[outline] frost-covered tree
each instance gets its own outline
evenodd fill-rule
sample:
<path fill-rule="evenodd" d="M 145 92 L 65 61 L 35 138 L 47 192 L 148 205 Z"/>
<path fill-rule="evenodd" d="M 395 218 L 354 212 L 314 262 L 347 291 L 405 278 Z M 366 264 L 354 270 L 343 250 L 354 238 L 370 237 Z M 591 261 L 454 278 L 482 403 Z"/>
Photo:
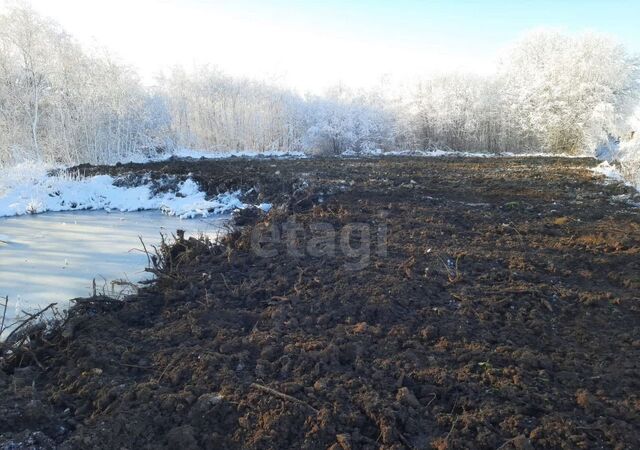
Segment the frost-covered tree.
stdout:
<path fill-rule="evenodd" d="M 172 119 L 171 128 L 175 140 L 178 146 L 210 150 L 290 150 L 299 146 L 301 135 L 300 127 L 302 100 L 291 92 L 263 83 L 247 80 L 231 78 L 214 69 L 203 67 L 189 73 L 177 67 L 168 75 L 159 79 L 160 89 L 165 97 Z"/>
<path fill-rule="evenodd" d="M 178 146 L 210 150 L 252 150 L 256 151 L 275 150 L 287 151 L 296 150 L 337 154 L 346 151 L 356 151 L 390 148 L 393 141 L 392 117 L 383 107 L 377 95 L 373 93 L 354 93 L 342 87 L 333 89 L 325 96 L 305 99 L 287 90 L 264 83 L 228 77 L 217 70 L 204 67 L 188 73 L 178 68 L 159 80 L 161 91 L 165 97 L 172 119 L 170 129 Z"/>
<path fill-rule="evenodd" d="M 516 119 L 520 129 L 539 150 L 570 153 L 593 150 L 612 135 L 620 136 L 624 122 L 629 117 L 637 100 L 640 76 L 638 59 L 627 54 L 623 47 L 607 37 L 594 34 L 573 36 L 551 31 L 537 31 L 528 35 L 514 46 L 502 68 L 499 80 L 502 86 L 508 111 Z"/>
<path fill-rule="evenodd" d="M 594 34 L 575 36 L 549 31 L 537 31 L 529 34 L 513 46 L 495 76 L 487 77 L 459 74 L 448 74 L 421 81 L 404 102 L 404 107 L 399 113 L 402 129 L 408 143 L 418 148 L 447 147 L 455 150 L 488 151 L 542 151 L 564 153 L 587 152 L 622 135 L 624 122 L 638 100 L 640 74 L 638 59 L 627 54 L 623 47 L 606 37 Z"/>
<path fill-rule="evenodd" d="M 0 165 L 22 159 L 31 159 L 69 163 L 83 161 L 108 162 L 139 151 L 148 146 L 156 146 L 157 130 L 148 128 L 156 123 L 151 117 L 156 111 L 148 107 L 148 95 L 139 82 L 135 73 L 106 56 L 89 54 L 55 23 L 43 18 L 27 7 L 17 7 L 0 16 Z"/>
<path fill-rule="evenodd" d="M 160 77 L 155 88 L 143 87 L 135 72 L 102 52 L 87 51 L 56 24 L 23 7 L 17 7 L 0 16 L 0 166 L 26 158 L 60 162 L 111 162 L 142 152 L 181 147 L 209 150 L 298 150 L 332 154 L 397 149 L 449 148 L 454 150 L 500 152 L 507 151 L 588 152 L 609 143 L 620 144 L 627 165 L 636 165 L 637 144 L 622 125 L 638 101 L 640 63 L 620 46 L 608 38 L 592 34 L 578 36 L 546 31 L 533 32 L 515 44 L 494 75 L 485 77 L 455 73 L 436 76 L 400 90 L 391 90 L 387 81 L 368 91 L 355 91 L 339 85 L 320 96 L 303 97 L 283 87 L 264 82 L 230 77 L 217 70 L 201 67 L 188 72 L 179 67 Z"/>
<path fill-rule="evenodd" d="M 5 16 L 0 17 L 0 67 L 3 87 L 1 107 L 5 118 L 5 130 L 13 126 L 12 134 L 18 142 L 23 141 L 29 136 L 29 145 L 21 150 L 30 152 L 32 157 L 41 157 L 39 139 L 42 110 L 51 90 L 50 77 L 55 71 L 51 56 L 57 45 L 64 47 L 66 43 L 64 34 L 51 23 L 45 21 L 28 9 L 15 9 Z"/>
<path fill-rule="evenodd" d="M 620 140 L 618 144 L 609 155 L 610 159 L 615 159 L 619 161 L 623 175 L 631 183 L 640 188 L 640 107 L 638 107 L 635 112 L 628 121 L 628 126 L 625 133 Z"/>
<path fill-rule="evenodd" d="M 375 93 L 353 92 L 342 85 L 332 88 L 324 97 L 312 97 L 307 103 L 306 109 L 304 145 L 305 150 L 313 153 L 334 154 L 340 154 L 346 152 L 355 152 L 384 150 L 393 148 L 395 133 L 394 116 L 384 108 L 382 97 Z"/>
<path fill-rule="evenodd" d="M 469 151 L 502 151 L 510 149 L 508 131 L 508 120 L 505 116 L 501 96 L 500 86 L 493 79 L 470 75 L 452 74 L 440 76 L 420 82 L 415 88 L 407 107 L 409 130 L 412 135 L 413 145 L 421 149 L 437 147 Z"/>

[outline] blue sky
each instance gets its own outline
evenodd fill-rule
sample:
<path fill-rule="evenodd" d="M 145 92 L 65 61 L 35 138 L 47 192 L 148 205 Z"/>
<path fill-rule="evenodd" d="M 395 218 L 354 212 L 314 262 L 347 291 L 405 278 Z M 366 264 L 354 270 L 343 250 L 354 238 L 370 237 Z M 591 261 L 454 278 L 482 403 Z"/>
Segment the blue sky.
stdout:
<path fill-rule="evenodd" d="M 273 19 L 297 20 L 322 25 L 334 30 L 397 40 L 413 43 L 426 39 L 444 40 L 459 45 L 479 45 L 489 48 L 497 49 L 517 37 L 525 30 L 540 27 L 557 27 L 572 31 L 593 30 L 615 35 L 628 47 L 640 52 L 640 0 L 555 0 L 530 1 L 514 0 L 454 0 L 450 1 L 418 0 L 360 0 L 342 1 L 336 0 L 314 1 L 275 0 L 269 1 L 239 0 L 227 3 L 234 8 Z M 204 0 L 194 0 L 195 4 L 204 5 L 211 3 Z"/>
<path fill-rule="evenodd" d="M 202 64 L 214 65 L 233 75 L 275 80 L 304 91 L 320 91 L 338 81 L 367 87 L 379 82 L 381 75 L 404 78 L 454 70 L 467 72 L 488 73 L 495 67 L 500 51 L 528 30 L 541 27 L 558 28 L 573 32 L 589 30 L 612 34 L 631 51 L 640 53 L 640 0 L 588 1 L 492 1 L 469 0 L 459 1 L 375 0 L 337 1 L 250 0 L 218 1 L 196 0 L 113 0 L 109 1 L 65 0 L 31 0 L 35 8 L 58 21 L 84 43 L 97 42 L 137 68 L 147 82 L 152 83 L 154 75 L 172 65 L 192 66 Z"/>

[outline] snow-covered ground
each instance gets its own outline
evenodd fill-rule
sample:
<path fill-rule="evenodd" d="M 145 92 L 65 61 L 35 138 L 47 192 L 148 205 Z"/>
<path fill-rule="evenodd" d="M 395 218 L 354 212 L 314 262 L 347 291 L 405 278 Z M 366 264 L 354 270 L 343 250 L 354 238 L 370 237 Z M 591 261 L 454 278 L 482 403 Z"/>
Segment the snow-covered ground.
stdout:
<path fill-rule="evenodd" d="M 343 152 L 339 157 L 359 157 L 408 156 L 435 157 L 476 157 L 487 158 L 510 157 L 554 157 L 581 158 L 589 155 L 552 154 L 539 152 L 531 153 L 520 153 L 506 152 L 498 153 L 457 151 L 450 149 L 431 148 L 426 150 L 390 150 L 374 149 L 360 152 L 350 151 Z M 217 151 L 178 149 L 170 153 L 160 154 L 156 156 L 147 157 L 141 156 L 129 158 L 129 162 L 141 163 L 148 162 L 162 161 L 172 158 L 215 159 L 240 158 L 308 158 L 313 156 L 301 151 L 284 152 L 280 151 L 249 151 L 245 150 L 231 151 Z"/>
<path fill-rule="evenodd" d="M 133 187 L 121 186 L 113 183 L 117 180 L 108 175 L 102 175 L 87 177 L 58 170 L 57 175 L 51 175 L 53 166 L 42 163 L 23 163 L 16 166 L 0 170 L 0 217 L 49 212 L 92 210 L 121 211 L 160 210 L 166 214 L 182 218 L 203 217 L 213 214 L 228 213 L 247 206 L 240 200 L 242 194 L 238 191 L 221 194 L 208 200 L 192 178 L 180 183 L 175 191 L 154 195 L 150 183 Z M 144 162 L 165 160 L 171 157 L 201 159 L 219 159 L 236 157 L 249 158 L 259 157 L 280 158 L 301 158 L 306 156 L 301 152 L 250 152 L 246 151 L 224 152 L 211 152 L 191 150 L 179 150 L 173 153 L 149 158 L 133 158 L 133 162 Z M 468 153 L 438 150 L 417 152 L 411 151 L 379 152 L 371 152 L 361 156 L 413 156 L 436 157 L 448 156 L 467 157 L 493 157 L 497 155 L 482 153 Z M 256 205 L 264 210 L 271 208 L 269 204 Z"/>
<path fill-rule="evenodd" d="M 125 163 L 140 163 L 164 161 L 171 158 L 214 159 L 241 158 L 305 158 L 309 155 L 301 151 L 259 151 L 245 150 L 223 151 L 217 151 L 186 149 L 176 149 L 170 152 L 160 153 L 154 155 L 142 154 L 134 154 L 118 162 Z"/>
<path fill-rule="evenodd" d="M 593 172 L 603 175 L 610 180 L 620 182 L 640 190 L 640 136 L 636 135 L 636 137 L 625 140 L 599 152 L 597 158 L 604 161 L 593 170 Z"/>
<path fill-rule="evenodd" d="M 611 164 L 607 161 L 604 161 L 594 168 L 590 170 L 597 174 L 603 175 L 608 179 L 612 181 L 620 182 L 625 183 L 631 185 L 631 183 L 627 182 L 621 172 L 615 166 Z"/>
<path fill-rule="evenodd" d="M 208 200 L 195 181 L 188 179 L 178 185 L 178 189 L 173 192 L 154 195 L 150 184 L 133 187 L 117 186 L 113 177 L 106 175 L 87 177 L 76 174 L 62 173 L 51 175 L 52 170 L 64 168 L 40 162 L 25 162 L 14 166 L 0 168 L 0 217 L 49 212 L 92 210 L 121 211 L 160 210 L 166 214 L 182 218 L 203 217 L 214 214 L 224 214 L 248 206 L 241 201 L 241 191 L 231 192 L 221 194 Z M 121 163 L 131 162 L 139 163 L 163 161 L 173 157 L 180 158 L 207 159 L 242 158 L 303 158 L 307 156 L 302 152 L 291 152 L 269 151 L 262 152 L 240 151 L 214 152 L 183 149 L 155 156 L 139 156 L 128 158 Z M 270 210 L 271 204 L 255 205 L 266 211 Z"/>
<path fill-rule="evenodd" d="M 122 211 L 159 210 L 168 215 L 184 218 L 205 217 L 214 214 L 224 214 L 247 206 L 241 200 L 240 191 L 224 193 L 210 199 L 200 189 L 196 182 L 190 178 L 178 184 L 176 191 L 154 194 L 149 183 L 133 187 L 117 186 L 113 177 L 105 175 L 87 177 L 64 173 L 53 175 L 49 174 L 50 167 L 40 164 L 22 164 L 0 172 L 0 217 L 49 212 L 88 210 Z M 270 208 L 270 204 L 259 205 L 265 211 Z"/>
<path fill-rule="evenodd" d="M 576 158 L 582 158 L 588 155 L 553 154 L 540 152 L 534 153 L 518 153 L 508 152 L 496 153 L 459 151 L 448 149 L 439 149 L 435 148 L 427 150 L 396 150 L 392 151 L 374 150 L 366 152 L 346 152 L 341 155 L 348 157 L 369 156 L 407 156 L 430 157 L 448 157 L 471 158 L 497 158 L 520 157 L 553 157 Z"/>
<path fill-rule="evenodd" d="M 591 171 L 603 175 L 613 181 L 621 182 L 640 190 L 640 137 L 626 142 L 606 154 L 596 155 L 598 159 L 604 161 Z M 533 153 L 517 153 L 507 152 L 497 153 L 475 152 L 466 152 L 438 149 L 425 150 L 373 151 L 365 153 L 347 153 L 343 155 L 348 157 L 367 156 L 406 156 L 476 158 L 504 158 L 517 157 L 522 158 L 543 157 L 582 158 L 595 156 L 587 154 L 554 154 L 537 152 Z"/>
<path fill-rule="evenodd" d="M 304 158 L 308 155 L 301 151 L 292 151 L 288 152 L 278 151 L 259 151 L 261 152 L 244 150 L 228 151 L 208 151 L 200 150 L 178 149 L 169 156 L 162 156 L 161 159 L 166 159 L 171 156 L 181 158 L 192 158 L 197 159 L 201 158 L 210 159 L 221 159 L 237 157 L 242 158 Z"/>
<path fill-rule="evenodd" d="M 58 175 L 49 175 L 53 167 L 42 163 L 24 163 L 10 168 L 0 169 L 0 217 L 39 213 L 50 211 L 97 210 L 137 211 L 142 210 L 160 210 L 166 214 L 184 218 L 227 213 L 247 206 L 241 201 L 241 192 L 230 192 L 208 199 L 191 178 L 181 182 L 174 191 L 154 195 L 150 184 L 129 187 L 114 185 L 115 179 L 107 175 L 87 177 L 62 172 Z M 505 153 L 459 152 L 450 150 L 432 149 L 423 151 L 372 151 L 365 153 L 341 155 L 347 157 L 387 156 L 464 157 L 583 157 L 586 155 L 553 155 L 542 153 L 517 154 Z M 302 158 L 307 156 L 301 152 L 252 152 L 248 151 L 212 152 L 182 149 L 172 153 L 150 158 L 138 157 L 134 162 L 162 161 L 171 157 L 217 159 L 237 157 L 246 158 L 262 157 L 277 158 Z M 635 159 L 639 153 L 632 143 L 622 148 L 619 167 L 604 163 L 594 170 L 616 180 L 640 187 L 640 161 Z M 265 210 L 269 209 L 271 204 L 256 205 Z"/>

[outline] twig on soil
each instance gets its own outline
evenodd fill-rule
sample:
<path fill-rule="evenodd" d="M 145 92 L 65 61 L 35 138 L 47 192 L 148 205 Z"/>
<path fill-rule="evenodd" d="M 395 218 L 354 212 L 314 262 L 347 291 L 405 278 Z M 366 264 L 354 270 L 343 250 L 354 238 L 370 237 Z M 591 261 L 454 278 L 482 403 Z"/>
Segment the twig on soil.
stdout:
<path fill-rule="evenodd" d="M 158 378 L 156 382 L 158 385 L 162 379 L 169 368 L 170 367 L 178 360 L 179 356 L 178 355 L 170 361 L 164 369 Z"/>
<path fill-rule="evenodd" d="M 448 442 L 450 436 L 454 430 L 456 424 L 459 419 L 459 416 L 456 416 L 452 423 L 452 425 L 450 429 L 445 438 L 445 442 Z"/>
<path fill-rule="evenodd" d="M 112 359 L 111 361 L 114 363 L 124 367 L 145 370 L 155 370 L 155 367 L 151 366 L 142 366 L 140 365 L 123 363 Z"/>
<path fill-rule="evenodd" d="M 135 344 L 132 342 L 119 336 L 115 336 L 114 339 L 117 339 L 122 341 L 128 345 L 130 346 L 134 346 Z"/>
<path fill-rule="evenodd" d="M 220 273 L 221 276 L 226 287 L 229 291 L 229 292 L 233 294 L 233 292 L 228 283 L 226 279 L 226 278 L 223 273 Z"/>
<path fill-rule="evenodd" d="M 210 304 L 210 300 L 209 293 L 207 288 L 205 288 L 205 290 L 204 303 L 200 301 L 197 302 L 207 308 L 209 308 Z"/>
<path fill-rule="evenodd" d="M 47 369 L 38 359 L 35 353 L 30 349 L 26 347 L 23 347 L 23 348 L 33 359 L 33 360 L 36 364 L 42 371 L 46 371 Z"/>
<path fill-rule="evenodd" d="M 262 391 L 269 394 L 280 398 L 284 400 L 290 401 L 304 406 L 308 408 L 317 414 L 319 413 L 319 411 L 307 403 L 292 396 L 283 393 L 268 387 L 255 383 L 251 383 L 251 387 Z"/>
<path fill-rule="evenodd" d="M 522 435 L 518 435 L 504 442 L 503 444 L 496 448 L 496 450 L 500 450 L 507 446 L 509 444 L 524 436 Z"/>
<path fill-rule="evenodd" d="M 553 308 L 549 301 L 543 298 L 539 300 L 541 301 L 541 303 L 551 312 L 553 312 Z"/>
<path fill-rule="evenodd" d="M 601 428 L 593 427 L 579 426 L 575 429 L 582 430 L 590 437 L 594 439 L 598 439 L 598 436 L 593 433 L 589 432 L 592 431 L 597 431 L 602 434 L 606 434 L 605 433 Z"/>
<path fill-rule="evenodd" d="M 520 240 L 521 245 L 522 244 L 524 243 L 524 239 L 522 235 L 517 228 L 513 222 L 511 222 L 503 224 L 503 227 L 508 228 L 512 228 L 517 234 Z"/>
<path fill-rule="evenodd" d="M 455 426 L 456 425 L 459 418 L 458 414 L 453 421 L 450 429 L 445 438 L 445 442 L 449 443 L 448 442 L 450 436 L 454 430 Z M 453 413 L 456 407 L 458 402 L 458 398 L 456 398 L 452 409 L 450 414 L 453 415 Z"/>
<path fill-rule="evenodd" d="M 302 268 L 298 266 L 297 268 L 298 272 L 298 276 L 297 280 L 294 284 L 293 289 L 296 294 L 296 295 L 300 296 L 301 292 L 299 285 L 301 285 L 303 280 L 303 277 L 307 269 L 302 269 Z"/>

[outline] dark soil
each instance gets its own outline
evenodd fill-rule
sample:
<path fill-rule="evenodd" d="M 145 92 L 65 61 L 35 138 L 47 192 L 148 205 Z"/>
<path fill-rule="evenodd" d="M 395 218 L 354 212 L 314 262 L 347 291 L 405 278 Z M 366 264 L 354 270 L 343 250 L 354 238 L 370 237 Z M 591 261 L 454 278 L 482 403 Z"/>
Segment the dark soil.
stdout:
<path fill-rule="evenodd" d="M 110 172 L 133 184 L 146 174 L 157 180 L 182 179 L 190 173 L 211 195 L 231 189 L 251 190 L 247 201 L 273 201 L 277 206 L 266 216 L 253 211 L 237 219 L 245 225 L 217 244 L 181 239 L 157 257 L 158 281 L 122 303 L 90 298 L 73 309 L 66 324 L 46 334 L 34 332 L 30 344 L 5 360 L 0 375 L 0 448 L 209 449 L 312 449 L 435 448 L 439 449 L 640 448 L 640 209 L 629 204 L 635 192 L 618 184 L 606 184 L 588 171 L 594 160 L 561 158 L 437 159 L 405 158 L 361 159 L 179 161 L 108 168 L 81 167 L 86 173 Z M 280 243 L 256 238 L 257 231 L 292 221 L 292 216 L 303 229 Z M 312 223 L 336 229 L 335 252 L 326 240 L 319 253 Z"/>

